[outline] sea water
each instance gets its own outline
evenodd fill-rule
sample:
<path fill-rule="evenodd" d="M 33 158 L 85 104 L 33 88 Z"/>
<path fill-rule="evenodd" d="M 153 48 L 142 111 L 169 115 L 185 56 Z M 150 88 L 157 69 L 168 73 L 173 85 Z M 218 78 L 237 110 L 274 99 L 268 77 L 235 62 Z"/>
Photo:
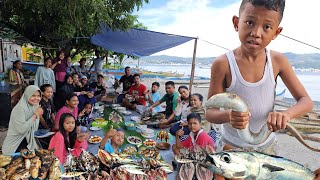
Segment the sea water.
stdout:
<path fill-rule="evenodd" d="M 314 102 L 315 101 L 320 101 L 320 72 L 305 72 L 297 71 L 295 72 L 298 78 Z M 160 64 L 162 65 L 142 65 L 139 67 L 145 70 L 156 72 L 174 72 L 178 73 L 183 74 L 187 77 L 190 76 L 191 72 L 191 65 L 180 64 L 178 65 L 166 65 Z M 211 73 L 210 71 L 210 67 L 208 64 L 208 67 L 202 65 L 200 66 L 197 65 L 195 68 L 195 76 L 205 77 L 210 78 Z M 280 77 L 278 80 L 276 91 L 278 93 L 282 92 L 285 89 L 287 89 Z M 286 99 L 287 98 L 293 98 L 289 91 L 287 90 L 285 94 Z"/>

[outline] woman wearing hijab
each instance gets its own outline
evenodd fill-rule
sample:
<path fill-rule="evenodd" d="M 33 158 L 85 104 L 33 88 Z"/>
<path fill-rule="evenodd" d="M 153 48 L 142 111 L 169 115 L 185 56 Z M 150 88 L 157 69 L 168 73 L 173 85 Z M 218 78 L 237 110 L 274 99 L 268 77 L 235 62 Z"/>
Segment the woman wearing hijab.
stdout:
<path fill-rule="evenodd" d="M 26 89 L 23 95 L 17 104 L 13 109 L 11 113 L 9 125 L 8 132 L 3 144 L 2 149 L 3 154 L 7 154 L 6 155 L 18 152 L 22 149 L 26 149 L 33 150 L 38 148 L 34 135 L 34 133 L 38 128 L 39 122 L 39 118 L 43 113 L 43 109 L 39 105 L 41 98 L 41 93 L 39 88 L 34 85 L 29 85 Z"/>

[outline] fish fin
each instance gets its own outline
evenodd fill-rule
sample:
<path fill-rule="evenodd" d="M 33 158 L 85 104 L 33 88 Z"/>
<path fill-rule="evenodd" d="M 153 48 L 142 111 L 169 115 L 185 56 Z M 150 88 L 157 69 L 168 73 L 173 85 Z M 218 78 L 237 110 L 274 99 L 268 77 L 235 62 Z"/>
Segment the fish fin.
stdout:
<path fill-rule="evenodd" d="M 268 164 L 263 164 L 262 167 L 267 169 L 271 172 L 277 171 L 281 171 L 286 170 L 280 167 L 276 166 L 275 166 Z"/>

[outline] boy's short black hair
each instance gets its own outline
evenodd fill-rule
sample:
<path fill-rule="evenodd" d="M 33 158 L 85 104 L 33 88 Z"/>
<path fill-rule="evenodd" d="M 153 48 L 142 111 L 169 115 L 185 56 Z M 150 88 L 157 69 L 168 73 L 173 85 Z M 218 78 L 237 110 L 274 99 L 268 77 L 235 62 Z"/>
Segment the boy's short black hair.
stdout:
<path fill-rule="evenodd" d="M 44 59 L 44 63 L 45 63 L 49 60 L 53 60 L 52 59 L 51 57 L 48 57 Z"/>
<path fill-rule="evenodd" d="M 190 113 L 187 117 L 187 121 L 189 121 L 191 119 L 196 119 L 200 122 L 198 123 L 201 123 L 201 116 L 197 113 L 191 112 L 193 113 Z"/>
<path fill-rule="evenodd" d="M 124 68 L 126 69 L 125 70 L 132 68 L 128 66 Z"/>
<path fill-rule="evenodd" d="M 100 78 L 104 78 L 105 77 L 101 74 L 99 74 L 98 73 L 97 78 L 102 77 Z"/>
<path fill-rule="evenodd" d="M 45 88 L 51 87 L 51 88 L 53 87 L 49 84 L 43 84 L 43 86 L 42 84 L 40 88 L 41 92 L 43 92 L 47 89 Z"/>
<path fill-rule="evenodd" d="M 266 9 L 273 10 L 278 12 L 280 16 L 280 18 L 279 22 L 281 22 L 283 15 L 283 14 L 285 7 L 285 0 L 242 0 L 239 11 L 239 16 L 244 9 L 247 3 L 251 3 L 254 6 L 262 6 L 266 8 Z"/>
<path fill-rule="evenodd" d="M 160 86 L 159 82 L 154 82 L 153 81 L 152 86 L 155 85 L 159 87 L 160 87 Z"/>
<path fill-rule="evenodd" d="M 167 81 L 165 84 L 165 86 L 170 85 L 174 87 L 175 87 L 175 83 L 172 81 Z"/>
<path fill-rule="evenodd" d="M 134 74 L 133 77 L 134 78 L 138 76 L 140 79 L 140 75 L 138 74 Z"/>
<path fill-rule="evenodd" d="M 72 78 L 74 75 L 78 75 L 79 77 L 79 74 L 75 72 L 73 73 L 72 74 Z"/>

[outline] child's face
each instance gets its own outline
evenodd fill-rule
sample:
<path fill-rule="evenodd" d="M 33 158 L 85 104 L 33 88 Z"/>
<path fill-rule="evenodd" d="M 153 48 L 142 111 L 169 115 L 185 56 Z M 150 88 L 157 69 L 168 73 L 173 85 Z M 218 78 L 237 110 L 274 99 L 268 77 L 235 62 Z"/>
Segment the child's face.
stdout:
<path fill-rule="evenodd" d="M 45 67 L 49 68 L 47 67 L 51 67 L 52 63 L 52 60 L 50 59 L 46 61 L 44 65 L 45 65 Z"/>
<path fill-rule="evenodd" d="M 67 117 L 64 121 L 63 126 L 66 132 L 69 133 L 70 133 L 74 130 L 75 126 L 75 119 L 72 117 Z"/>
<path fill-rule="evenodd" d="M 186 99 L 189 98 L 189 91 L 187 89 L 181 88 L 180 88 L 179 92 L 182 98 Z"/>
<path fill-rule="evenodd" d="M 17 62 L 15 65 L 16 68 L 20 70 L 22 69 L 22 62 Z"/>
<path fill-rule="evenodd" d="M 188 120 L 188 127 L 191 132 L 196 133 L 199 131 L 200 131 L 201 127 L 201 125 L 199 121 L 197 120 L 199 119 L 192 118 Z"/>
<path fill-rule="evenodd" d="M 77 96 L 73 96 L 70 100 L 66 100 L 66 104 L 71 108 L 76 108 L 78 106 L 79 102 L 78 97 Z"/>
<path fill-rule="evenodd" d="M 84 66 L 86 63 L 86 61 L 84 60 L 82 60 L 79 62 L 81 66 Z"/>
<path fill-rule="evenodd" d="M 190 106 L 193 107 L 194 107 L 198 108 L 202 106 L 202 102 L 200 100 L 198 96 L 194 95 L 192 97 L 191 95 L 190 102 Z"/>
<path fill-rule="evenodd" d="M 64 59 L 65 55 L 64 53 L 60 53 L 59 56 L 60 61 L 61 60 Z"/>
<path fill-rule="evenodd" d="M 170 95 L 174 93 L 175 89 L 175 87 L 171 85 L 166 85 L 165 87 L 166 93 Z"/>
<path fill-rule="evenodd" d="M 139 76 L 135 76 L 134 78 L 134 82 L 135 84 L 139 84 L 140 82 L 140 77 Z"/>
<path fill-rule="evenodd" d="M 88 91 L 87 95 L 89 99 L 90 97 L 90 99 L 94 97 L 94 92 L 90 91 Z"/>
<path fill-rule="evenodd" d="M 69 63 L 72 61 L 71 57 L 68 57 L 67 60 L 68 64 Z"/>
<path fill-rule="evenodd" d="M 154 93 L 158 91 L 159 87 L 156 85 L 152 85 L 152 92 Z"/>
<path fill-rule="evenodd" d="M 84 86 L 86 84 L 88 80 L 86 78 L 82 78 L 81 81 L 81 82 Z"/>
<path fill-rule="evenodd" d="M 99 76 L 97 80 L 98 83 L 101 84 L 102 84 L 104 79 L 100 76 Z"/>
<path fill-rule="evenodd" d="M 39 91 L 37 91 L 28 99 L 28 103 L 32 105 L 38 105 L 41 99 L 41 95 Z"/>
<path fill-rule="evenodd" d="M 88 114 L 90 114 L 92 107 L 92 105 L 90 104 L 86 104 L 84 108 L 86 108 L 86 109 L 85 113 Z"/>
<path fill-rule="evenodd" d="M 235 30 L 239 32 L 239 38 L 241 42 L 243 48 L 244 48 L 248 51 L 256 52 L 258 50 L 264 50 L 266 46 L 280 34 L 283 28 L 279 27 L 280 21 L 280 16 L 279 12 L 273 10 L 269 10 L 262 6 L 254 6 L 250 3 L 247 3 L 244 8 L 239 17 L 233 16 L 233 22 Z"/>
<path fill-rule="evenodd" d="M 67 82 L 67 84 L 72 84 L 73 82 L 73 78 L 72 77 L 68 77 Z"/>
<path fill-rule="evenodd" d="M 53 95 L 53 91 L 52 87 L 47 87 L 44 92 L 41 93 L 43 93 L 43 97 L 48 98 L 46 99 L 51 99 L 52 95 Z"/>
<path fill-rule="evenodd" d="M 121 146 L 123 144 L 124 140 L 124 133 L 121 131 L 117 131 L 117 133 L 113 136 L 111 140 L 112 142 L 113 143 L 117 145 L 117 146 Z"/>
<path fill-rule="evenodd" d="M 77 74 L 75 74 L 71 77 L 73 77 L 73 82 L 75 83 L 79 82 L 79 78 Z"/>

